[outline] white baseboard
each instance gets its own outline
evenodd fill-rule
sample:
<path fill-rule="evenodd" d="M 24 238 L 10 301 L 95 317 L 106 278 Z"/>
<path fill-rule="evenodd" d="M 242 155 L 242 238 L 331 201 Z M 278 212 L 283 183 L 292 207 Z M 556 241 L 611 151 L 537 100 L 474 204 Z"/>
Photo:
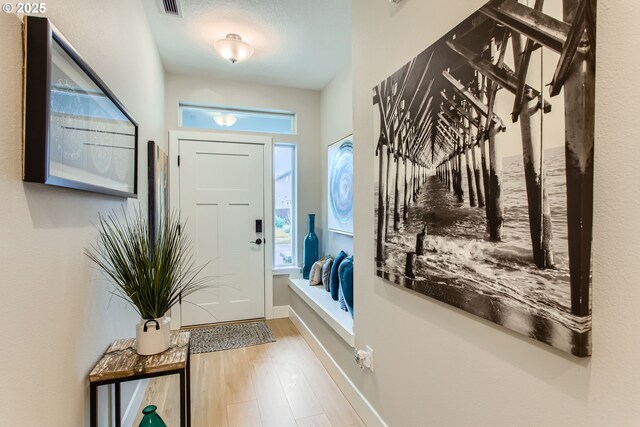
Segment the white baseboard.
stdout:
<path fill-rule="evenodd" d="M 340 367 L 322 344 L 304 322 L 292 308 L 288 306 L 289 317 L 294 324 L 298 329 L 305 340 L 321 362 L 331 377 L 364 422 L 369 427 L 388 427 L 388 426 L 370 403 Z"/>
<path fill-rule="evenodd" d="M 273 319 L 284 318 L 288 318 L 289 316 L 289 312 L 290 308 L 287 304 L 286 306 L 275 306 L 273 307 L 272 316 Z"/>

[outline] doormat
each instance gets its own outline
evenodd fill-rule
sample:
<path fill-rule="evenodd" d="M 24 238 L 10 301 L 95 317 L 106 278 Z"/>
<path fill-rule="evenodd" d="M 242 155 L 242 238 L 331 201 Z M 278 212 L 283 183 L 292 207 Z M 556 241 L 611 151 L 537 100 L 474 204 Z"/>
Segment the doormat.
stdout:
<path fill-rule="evenodd" d="M 251 346 L 268 343 L 275 342 L 276 340 L 271 330 L 263 320 L 256 322 L 252 322 L 201 327 L 190 329 L 191 335 L 190 347 L 192 354 L 206 353 Z"/>

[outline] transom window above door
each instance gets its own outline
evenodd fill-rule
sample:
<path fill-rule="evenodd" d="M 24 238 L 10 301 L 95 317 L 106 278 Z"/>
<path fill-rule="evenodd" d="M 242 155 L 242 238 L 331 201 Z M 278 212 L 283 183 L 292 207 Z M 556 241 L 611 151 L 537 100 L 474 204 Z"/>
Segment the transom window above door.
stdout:
<path fill-rule="evenodd" d="M 225 130 L 243 132 L 254 132 L 276 134 L 292 135 L 296 133 L 296 116 L 294 112 L 274 110 L 265 110 L 249 108 L 221 106 L 206 106 L 180 102 L 179 106 L 181 127 L 217 130 Z"/>

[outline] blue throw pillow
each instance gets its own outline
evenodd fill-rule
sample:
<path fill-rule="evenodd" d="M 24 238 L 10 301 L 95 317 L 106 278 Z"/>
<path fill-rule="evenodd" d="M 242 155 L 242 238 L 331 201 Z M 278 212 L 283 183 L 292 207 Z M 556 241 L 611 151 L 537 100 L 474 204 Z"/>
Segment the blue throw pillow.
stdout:
<path fill-rule="evenodd" d="M 353 296 L 353 255 L 344 259 L 339 268 L 340 286 L 340 293 L 342 297 L 341 306 L 345 311 L 348 310 L 353 318 L 354 313 Z M 343 303 L 347 307 L 342 307 Z"/>
<path fill-rule="evenodd" d="M 331 269 L 330 282 L 330 291 L 332 299 L 336 301 L 338 300 L 339 288 L 339 269 L 340 265 L 347 255 L 343 250 L 337 256 L 334 261 Z"/>
<path fill-rule="evenodd" d="M 344 298 L 343 289 L 341 285 L 339 288 L 339 298 L 338 300 L 340 309 L 344 311 L 348 311 L 348 309 Z M 343 262 L 343 266 L 345 263 L 346 262 Z"/>

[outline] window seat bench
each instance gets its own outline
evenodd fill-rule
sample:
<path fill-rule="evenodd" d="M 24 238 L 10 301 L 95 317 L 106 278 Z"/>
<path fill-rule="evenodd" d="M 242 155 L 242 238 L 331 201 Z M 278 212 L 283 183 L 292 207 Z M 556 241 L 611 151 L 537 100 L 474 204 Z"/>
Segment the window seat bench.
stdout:
<path fill-rule="evenodd" d="M 329 293 L 321 285 L 317 286 L 310 286 L 308 280 L 300 278 L 289 278 L 289 287 L 337 333 L 342 338 L 353 348 L 355 345 L 355 336 L 353 330 L 353 320 L 350 314 L 340 308 L 338 301 L 334 301 Z"/>

